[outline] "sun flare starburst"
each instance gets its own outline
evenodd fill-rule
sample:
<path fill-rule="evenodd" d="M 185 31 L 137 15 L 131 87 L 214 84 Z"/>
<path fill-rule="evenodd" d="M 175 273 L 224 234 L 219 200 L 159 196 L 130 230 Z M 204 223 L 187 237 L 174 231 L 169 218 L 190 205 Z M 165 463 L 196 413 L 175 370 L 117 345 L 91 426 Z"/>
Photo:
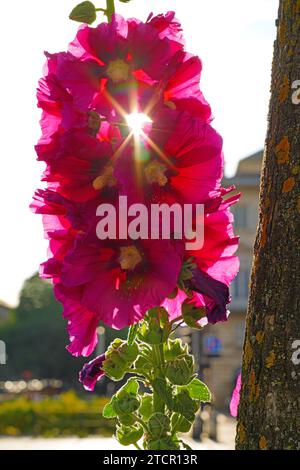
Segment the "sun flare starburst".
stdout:
<path fill-rule="evenodd" d="M 137 112 L 132 113 L 125 116 L 126 121 L 132 132 L 135 137 L 139 137 L 141 135 L 146 124 L 151 124 L 152 122 L 151 118 L 145 114 Z"/>

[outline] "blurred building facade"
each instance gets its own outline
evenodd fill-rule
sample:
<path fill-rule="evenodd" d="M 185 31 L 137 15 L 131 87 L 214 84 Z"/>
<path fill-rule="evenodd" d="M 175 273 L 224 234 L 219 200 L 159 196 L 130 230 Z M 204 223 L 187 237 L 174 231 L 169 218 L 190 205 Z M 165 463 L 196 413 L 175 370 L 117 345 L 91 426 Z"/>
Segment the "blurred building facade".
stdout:
<path fill-rule="evenodd" d="M 187 328 L 183 328 L 182 335 L 191 345 L 193 352 L 198 360 L 199 374 L 210 388 L 213 393 L 213 403 L 218 410 L 227 410 L 236 378 L 241 366 L 248 296 L 253 250 L 256 232 L 258 216 L 258 206 L 260 175 L 263 152 L 262 150 L 240 161 L 234 177 L 223 180 L 223 186 L 227 187 L 233 184 L 242 195 L 239 203 L 232 209 L 235 217 L 235 233 L 240 236 L 240 242 L 238 253 L 240 260 L 240 271 L 233 283 L 231 289 L 232 301 L 229 307 L 230 315 L 226 323 L 206 326 L 201 332 L 192 332 Z"/>

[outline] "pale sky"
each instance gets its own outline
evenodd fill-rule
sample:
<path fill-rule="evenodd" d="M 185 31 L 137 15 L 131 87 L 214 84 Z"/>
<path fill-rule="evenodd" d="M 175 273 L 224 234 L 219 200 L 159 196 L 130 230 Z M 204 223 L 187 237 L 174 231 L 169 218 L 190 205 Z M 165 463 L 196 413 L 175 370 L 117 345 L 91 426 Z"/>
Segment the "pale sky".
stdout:
<path fill-rule="evenodd" d="M 1 85 L 0 89 L 1 115 L 0 199 L 1 203 L 0 260 L 0 299 L 12 305 L 17 303 L 19 291 L 25 279 L 37 271 L 40 263 L 46 259 L 46 243 L 43 239 L 42 221 L 40 217 L 31 213 L 28 208 L 34 189 L 38 187 L 43 165 L 36 161 L 34 146 L 39 137 L 39 112 L 36 107 L 35 91 L 44 61 L 43 51 L 55 52 L 64 50 L 75 35 L 78 25 L 68 19 L 69 12 L 80 0 L 15 0 L 11 2 L 1 2 Z M 223 137 L 227 174 L 233 174 L 238 160 L 262 148 L 266 130 L 273 42 L 275 38 L 275 20 L 277 16 L 278 0 L 133 0 L 127 5 L 116 0 L 117 11 L 127 17 L 134 16 L 144 20 L 152 10 L 155 14 L 174 10 L 183 27 L 188 51 L 200 56 L 203 62 L 202 91 L 211 105 L 215 119 L 213 124 Z M 104 0 L 93 0 L 97 7 L 104 7 Z"/>

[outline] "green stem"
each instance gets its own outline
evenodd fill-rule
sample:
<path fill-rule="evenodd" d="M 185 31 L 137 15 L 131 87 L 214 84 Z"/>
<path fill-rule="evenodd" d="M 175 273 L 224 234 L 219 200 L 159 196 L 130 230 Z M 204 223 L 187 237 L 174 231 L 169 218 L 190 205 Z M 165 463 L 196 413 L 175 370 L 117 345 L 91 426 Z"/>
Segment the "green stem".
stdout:
<path fill-rule="evenodd" d="M 181 319 L 182 319 L 182 316 L 179 316 L 177 317 L 170 322 L 171 326 L 172 325 L 177 322 Z"/>
<path fill-rule="evenodd" d="M 108 19 L 108 22 L 111 22 L 112 18 L 112 16 L 115 12 L 115 9 L 114 0 L 106 0 L 106 6 L 107 4 L 106 11 L 106 15 Z"/>
<path fill-rule="evenodd" d="M 159 344 L 161 345 L 153 345 L 153 350 L 157 365 L 155 373 L 155 376 L 164 378 L 164 359 L 163 344 Z M 155 412 L 159 412 L 164 413 L 165 409 L 165 406 L 164 402 L 158 393 L 154 390 L 153 391 L 153 407 Z"/>
<path fill-rule="evenodd" d="M 164 353 L 163 344 L 160 344 L 158 349 L 159 353 L 160 362 L 162 371 L 164 371 L 165 365 Z"/>
<path fill-rule="evenodd" d="M 181 418 L 179 413 L 178 415 L 177 413 L 176 419 L 173 426 L 172 433 L 171 432 L 172 436 L 176 434 L 177 433 L 176 428 L 177 425 Z"/>
<path fill-rule="evenodd" d="M 143 450 L 142 449 L 137 443 L 134 443 L 135 448 L 139 450 Z"/>
<path fill-rule="evenodd" d="M 146 431 L 146 432 L 150 432 L 148 430 L 148 428 L 144 421 L 136 415 L 134 415 L 134 419 L 135 418 L 137 422 L 139 422 Z"/>

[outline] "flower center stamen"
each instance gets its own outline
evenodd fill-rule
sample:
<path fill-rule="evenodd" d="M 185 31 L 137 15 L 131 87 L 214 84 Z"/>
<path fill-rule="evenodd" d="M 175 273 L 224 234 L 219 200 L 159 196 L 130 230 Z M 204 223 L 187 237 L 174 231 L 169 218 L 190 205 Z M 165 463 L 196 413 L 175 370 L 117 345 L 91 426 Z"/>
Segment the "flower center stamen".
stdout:
<path fill-rule="evenodd" d="M 92 110 L 87 113 L 88 115 L 87 125 L 90 132 L 93 136 L 96 136 L 100 129 L 101 123 L 101 118 L 99 114 L 96 111 Z"/>
<path fill-rule="evenodd" d="M 107 73 L 109 77 L 113 82 L 117 83 L 128 80 L 129 70 L 129 66 L 124 60 L 120 59 L 115 59 L 117 60 L 110 61 L 107 68 Z"/>
<path fill-rule="evenodd" d="M 120 248 L 120 252 L 119 261 L 121 268 L 125 270 L 134 270 L 137 265 L 142 261 L 142 257 L 138 249 L 133 245 L 129 246 Z"/>
<path fill-rule="evenodd" d="M 148 164 L 147 165 L 144 170 L 147 182 L 150 184 L 156 183 L 161 187 L 166 185 L 168 181 L 168 179 L 165 173 L 167 169 L 166 165 L 162 163 L 155 160 L 156 161 L 152 161 Z"/>
<path fill-rule="evenodd" d="M 108 187 L 112 187 L 116 184 L 116 180 L 113 174 L 114 169 L 112 164 L 109 164 L 104 167 L 103 173 L 94 179 L 92 184 L 94 189 L 96 190 L 100 190 L 107 186 Z"/>

